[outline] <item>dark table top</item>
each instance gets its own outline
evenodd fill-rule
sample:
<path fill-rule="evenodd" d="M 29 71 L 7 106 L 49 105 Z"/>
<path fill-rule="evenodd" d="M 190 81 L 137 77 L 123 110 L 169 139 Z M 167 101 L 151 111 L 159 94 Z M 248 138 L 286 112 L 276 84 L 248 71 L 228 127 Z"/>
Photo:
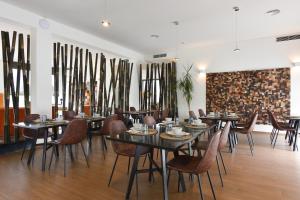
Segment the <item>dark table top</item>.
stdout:
<path fill-rule="evenodd" d="M 230 116 L 218 115 L 212 116 L 214 115 L 209 116 L 211 115 L 209 115 L 205 116 L 199 117 L 199 119 L 204 119 L 217 120 L 232 121 L 236 121 L 240 120 L 240 117 L 238 116 Z"/>
<path fill-rule="evenodd" d="M 17 123 L 13 123 L 13 126 L 16 127 L 21 128 L 34 129 L 34 130 L 46 128 L 51 128 L 60 126 L 64 126 L 68 125 L 69 121 L 65 120 L 61 121 L 47 121 L 44 123 L 38 122 L 30 123 L 20 122 L 16 124 Z"/>
<path fill-rule="evenodd" d="M 138 115 L 143 115 L 153 113 L 156 111 L 159 111 L 157 110 L 140 110 L 138 111 L 122 111 L 123 114 Z"/>
<path fill-rule="evenodd" d="M 300 120 L 300 116 L 286 116 L 285 118 L 289 120 Z"/>
<path fill-rule="evenodd" d="M 24 123 L 26 122 L 13 123 L 13 126 L 16 127 L 21 128 L 34 129 L 34 130 L 46 128 L 52 128 L 62 126 L 67 126 L 69 122 L 68 120 L 47 120 L 47 121 L 43 123 L 42 122 Z M 83 117 L 82 119 L 86 119 L 88 123 L 100 121 L 102 121 L 106 118 L 101 116 L 97 117 L 85 116 L 87 117 Z M 78 118 L 81 119 L 79 116 Z"/>
<path fill-rule="evenodd" d="M 172 140 L 164 139 L 159 136 L 160 135 L 160 130 L 164 130 L 162 129 L 158 129 L 158 133 L 155 135 L 151 135 L 139 136 L 130 134 L 126 132 L 119 134 L 115 137 L 113 137 L 107 136 L 107 139 L 114 141 L 139 145 L 148 146 L 161 149 L 165 149 L 168 150 L 173 151 L 186 144 L 191 142 L 196 139 L 199 135 L 210 129 L 214 127 L 215 126 L 207 126 L 207 127 L 195 130 L 185 128 L 184 131 L 188 132 L 192 134 L 192 138 L 185 140 Z"/>

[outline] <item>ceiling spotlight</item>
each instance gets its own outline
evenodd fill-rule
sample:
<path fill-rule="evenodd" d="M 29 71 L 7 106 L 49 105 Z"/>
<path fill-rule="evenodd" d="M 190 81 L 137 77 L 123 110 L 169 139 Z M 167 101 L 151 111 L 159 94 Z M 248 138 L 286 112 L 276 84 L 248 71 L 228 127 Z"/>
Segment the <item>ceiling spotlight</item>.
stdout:
<path fill-rule="evenodd" d="M 280 13 L 280 10 L 278 9 L 272 9 L 274 10 L 270 10 L 265 13 L 268 14 L 272 16 L 276 15 Z"/>
<path fill-rule="evenodd" d="M 155 39 L 159 38 L 159 35 L 155 34 L 151 34 L 150 37 L 153 38 L 157 38 Z"/>
<path fill-rule="evenodd" d="M 175 21 L 171 22 L 173 25 L 178 26 L 179 25 L 179 21 Z"/>
<path fill-rule="evenodd" d="M 101 23 L 103 27 L 107 27 L 106 28 L 111 26 L 111 22 L 110 22 L 107 20 L 102 20 Z"/>

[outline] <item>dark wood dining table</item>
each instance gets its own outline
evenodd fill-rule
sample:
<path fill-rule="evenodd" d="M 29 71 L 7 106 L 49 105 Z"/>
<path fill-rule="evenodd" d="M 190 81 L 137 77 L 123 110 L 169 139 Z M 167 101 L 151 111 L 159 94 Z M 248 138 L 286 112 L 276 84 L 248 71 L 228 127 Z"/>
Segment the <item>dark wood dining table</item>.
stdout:
<path fill-rule="evenodd" d="M 231 127 L 230 132 L 228 136 L 229 146 L 229 150 L 232 154 L 234 148 L 238 141 L 238 138 L 236 134 L 233 130 L 233 128 L 236 128 L 236 125 L 240 118 L 238 115 L 234 116 L 230 115 L 218 114 L 220 115 L 208 115 L 200 117 L 198 118 L 200 119 L 211 120 L 217 125 L 218 129 L 220 129 L 222 125 L 222 122 L 226 122 L 230 121 L 231 123 Z"/>
<path fill-rule="evenodd" d="M 134 160 L 131 171 L 125 199 L 129 199 L 133 183 L 135 177 L 138 164 L 140 157 L 140 152 L 142 147 L 145 146 L 153 148 L 157 148 L 161 154 L 161 166 L 159 171 L 162 176 L 163 190 L 163 199 L 166 200 L 168 199 L 167 175 L 167 157 L 166 152 L 170 151 L 171 152 L 179 152 L 180 148 L 187 144 L 191 145 L 191 144 L 200 134 L 213 128 L 215 126 L 206 126 L 196 131 L 194 130 L 189 131 L 185 129 L 185 131 L 190 133 L 192 137 L 186 140 L 170 140 L 161 138 L 160 135 L 163 129 L 158 129 L 158 133 L 155 135 L 148 135 L 138 136 L 130 134 L 126 132 L 116 135 L 118 136 L 112 137 L 108 136 L 106 137 L 108 140 L 137 145 Z M 181 182 L 181 186 L 184 191 L 185 189 L 184 183 Z M 183 182 L 183 177 L 182 180 Z"/>

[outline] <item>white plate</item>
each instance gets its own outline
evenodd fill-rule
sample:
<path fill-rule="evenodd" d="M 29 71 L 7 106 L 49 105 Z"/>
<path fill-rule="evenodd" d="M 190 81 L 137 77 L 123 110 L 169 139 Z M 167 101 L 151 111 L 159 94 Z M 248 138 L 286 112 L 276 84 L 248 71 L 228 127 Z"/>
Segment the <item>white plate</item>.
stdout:
<path fill-rule="evenodd" d="M 166 134 L 167 134 L 174 137 L 178 137 L 187 136 L 191 134 L 183 131 L 179 134 L 176 134 L 172 131 L 167 131 Z"/>

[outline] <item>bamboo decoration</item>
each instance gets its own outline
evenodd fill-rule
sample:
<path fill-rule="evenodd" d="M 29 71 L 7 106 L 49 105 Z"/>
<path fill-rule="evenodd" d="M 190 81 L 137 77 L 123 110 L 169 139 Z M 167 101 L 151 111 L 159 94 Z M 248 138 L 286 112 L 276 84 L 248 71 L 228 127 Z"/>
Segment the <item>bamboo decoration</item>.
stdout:
<path fill-rule="evenodd" d="M 4 92 L 4 102 L 5 106 L 4 121 L 4 143 L 8 144 L 11 143 L 10 132 L 9 108 L 10 100 L 11 98 L 13 105 L 14 124 L 19 122 L 19 102 L 20 94 L 21 76 L 23 80 L 24 94 L 25 113 L 29 114 L 30 110 L 29 97 L 29 81 L 30 59 L 30 35 L 27 36 L 27 50 L 26 48 L 27 56 L 25 61 L 24 43 L 24 39 L 23 34 L 18 34 L 14 30 L 12 38 L 12 44 L 10 41 L 9 32 L 1 31 L 2 48 L 3 68 Z M 14 142 L 19 142 L 19 129 L 15 127 L 14 132 Z M 14 60 L 15 51 L 17 40 L 17 34 L 18 36 L 18 54 L 17 56 L 18 60 L 16 63 Z M 13 69 L 17 70 L 16 76 L 14 78 Z"/>
<path fill-rule="evenodd" d="M 154 63 L 149 65 L 148 63 L 144 69 L 142 65 L 140 65 L 139 72 L 139 108 L 141 109 L 150 110 L 153 104 L 154 105 L 158 106 L 159 110 L 164 110 L 162 109 L 169 108 L 171 117 L 175 117 L 178 116 L 177 97 L 177 93 L 176 62 L 170 63 L 164 63 L 158 64 Z M 145 79 L 142 79 L 143 75 L 145 75 Z"/>

